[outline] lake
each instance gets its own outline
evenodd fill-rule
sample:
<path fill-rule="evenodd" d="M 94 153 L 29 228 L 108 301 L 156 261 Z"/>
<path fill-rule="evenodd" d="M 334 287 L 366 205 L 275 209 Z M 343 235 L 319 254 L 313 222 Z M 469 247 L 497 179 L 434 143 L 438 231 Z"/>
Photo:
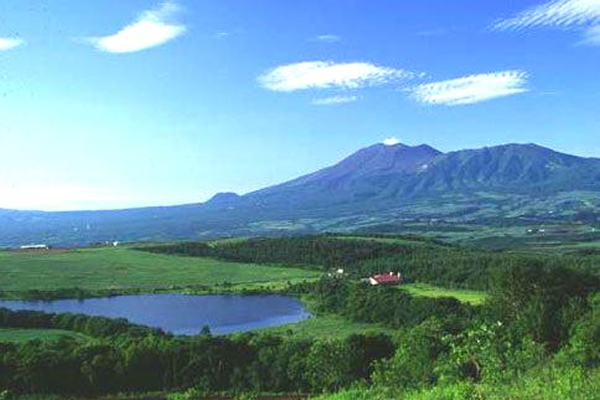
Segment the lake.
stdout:
<path fill-rule="evenodd" d="M 276 295 L 253 295 L 249 296 L 231 295 L 192 295 L 170 294 L 148 294 L 146 295 L 130 295 L 101 298 L 56 300 L 52 301 L 22 301 L 0 300 L 0 307 L 16 310 L 33 310 L 51 313 L 74 313 L 113 318 L 125 318 L 133 323 L 160 328 L 168 332 L 179 335 L 191 335 L 199 333 L 204 325 L 208 325 L 213 334 L 226 334 L 240 332 L 298 322 L 311 317 L 300 301 L 292 297 Z"/>

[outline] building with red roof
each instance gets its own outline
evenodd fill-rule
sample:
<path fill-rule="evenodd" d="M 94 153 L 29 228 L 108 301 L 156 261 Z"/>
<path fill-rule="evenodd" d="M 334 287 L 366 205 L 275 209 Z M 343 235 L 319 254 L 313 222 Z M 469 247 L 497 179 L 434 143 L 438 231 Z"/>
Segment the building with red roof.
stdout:
<path fill-rule="evenodd" d="M 402 283 L 402 277 L 400 273 L 389 272 L 384 274 L 377 274 L 369 278 L 370 285 L 398 285 Z"/>

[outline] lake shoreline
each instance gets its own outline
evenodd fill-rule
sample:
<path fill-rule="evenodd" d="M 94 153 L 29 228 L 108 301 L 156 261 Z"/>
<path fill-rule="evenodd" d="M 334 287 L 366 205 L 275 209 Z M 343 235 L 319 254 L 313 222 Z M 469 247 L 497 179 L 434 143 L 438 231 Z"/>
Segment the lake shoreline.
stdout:
<path fill-rule="evenodd" d="M 46 301 L 74 299 L 82 300 L 96 298 L 149 294 L 171 294 L 194 295 L 224 295 L 228 294 L 245 296 L 250 295 L 268 295 L 272 294 L 295 295 L 291 286 L 298 283 L 315 282 L 318 278 L 310 279 L 297 279 L 284 282 L 276 282 L 270 281 L 233 284 L 199 285 L 192 285 L 174 286 L 166 288 L 127 288 L 90 290 L 79 288 L 61 288 L 50 290 L 0 291 L 0 300 Z"/>
<path fill-rule="evenodd" d="M 15 311 L 32 311 L 50 314 L 77 314 L 115 319 L 125 319 L 134 324 L 159 329 L 170 334 L 193 336 L 206 332 L 222 335 L 244 332 L 296 323 L 311 317 L 312 315 L 298 298 L 279 294 L 243 296 L 234 294 L 206 295 L 160 294 L 143 294 L 84 299 L 85 300 L 69 299 L 48 301 L 32 300 L 0 300 L 0 307 Z"/>

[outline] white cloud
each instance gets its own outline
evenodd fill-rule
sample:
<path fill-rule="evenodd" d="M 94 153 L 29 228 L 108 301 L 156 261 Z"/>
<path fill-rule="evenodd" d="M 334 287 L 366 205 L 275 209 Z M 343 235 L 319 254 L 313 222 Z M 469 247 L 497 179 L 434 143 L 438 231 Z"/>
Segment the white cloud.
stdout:
<path fill-rule="evenodd" d="M 315 41 L 330 43 L 340 42 L 341 41 L 341 37 L 337 35 L 327 34 L 323 34 L 325 35 L 319 35 L 314 38 Z"/>
<path fill-rule="evenodd" d="M 529 9 L 522 12 L 512 18 L 498 21 L 494 26 L 496 29 L 505 30 L 520 30 L 525 28 L 546 26 L 555 27 L 569 27 L 600 23 L 600 0 L 555 0 Z"/>
<path fill-rule="evenodd" d="M 556 0 L 548 3 L 537 6 L 524 11 L 512 18 L 501 20 L 495 23 L 493 29 L 502 30 L 520 31 L 529 28 L 547 27 L 568 29 L 575 28 L 584 30 L 584 39 L 579 43 L 583 44 L 600 46 L 600 0 Z"/>
<path fill-rule="evenodd" d="M 584 39 L 583 39 L 581 43 L 584 44 L 592 45 L 596 46 L 600 46 L 600 25 L 596 25 L 586 30 Z"/>
<path fill-rule="evenodd" d="M 383 144 L 387 146 L 393 146 L 398 144 L 401 142 L 395 137 L 391 137 L 383 140 Z"/>
<path fill-rule="evenodd" d="M 380 85 L 402 79 L 413 78 L 414 74 L 407 71 L 386 67 L 382 67 L 369 63 L 360 62 L 346 63 L 337 63 L 325 61 L 295 63 L 277 67 L 269 71 L 258 78 L 259 83 L 265 88 L 273 91 L 286 92 L 309 89 L 326 89 L 330 88 L 345 89 L 355 89 L 363 87 Z"/>
<path fill-rule="evenodd" d="M 430 83 L 420 85 L 410 90 L 413 96 L 417 101 L 428 104 L 435 104 L 456 105 L 471 104 L 497 98 L 525 92 L 528 90 L 524 87 L 527 81 L 527 73 L 520 71 L 503 71 L 491 73 L 472 75 L 456 79 Z"/>
<path fill-rule="evenodd" d="M 334 105 L 347 103 L 354 102 L 358 100 L 358 96 L 331 96 L 333 97 L 322 98 L 313 100 L 312 103 L 314 105 Z"/>
<path fill-rule="evenodd" d="M 219 31 L 214 34 L 214 37 L 218 39 L 230 37 L 232 34 L 232 32 L 226 31 Z"/>
<path fill-rule="evenodd" d="M 0 38 L 0 51 L 4 51 L 14 49 L 21 46 L 25 44 L 25 41 L 21 39 L 15 38 Z"/>
<path fill-rule="evenodd" d="M 187 30 L 185 26 L 172 21 L 173 17 L 179 10 L 179 6 L 171 1 L 166 1 L 155 9 L 143 12 L 136 21 L 122 29 L 113 35 L 88 39 L 96 48 L 102 51 L 113 53 L 126 53 L 135 52 L 161 45 L 183 34 Z"/>

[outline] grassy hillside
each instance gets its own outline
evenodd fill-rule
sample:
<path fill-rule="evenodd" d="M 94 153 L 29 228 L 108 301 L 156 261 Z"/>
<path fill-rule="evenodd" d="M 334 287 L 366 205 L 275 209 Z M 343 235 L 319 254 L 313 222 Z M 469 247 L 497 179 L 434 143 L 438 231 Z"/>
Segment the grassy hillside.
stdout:
<path fill-rule="evenodd" d="M 381 324 L 356 322 L 348 320 L 349 319 L 334 314 L 330 315 L 319 315 L 315 317 L 304 320 L 298 323 L 285 325 L 266 329 L 263 331 L 275 334 L 281 334 L 304 338 L 321 338 L 325 339 L 338 338 L 342 338 L 356 334 L 393 334 L 394 330 Z"/>
<path fill-rule="evenodd" d="M 32 252 L 0 252 L 0 291 L 9 296 L 18 296 L 32 290 L 49 291 L 72 288 L 77 288 L 87 291 L 135 291 L 176 290 L 188 288 L 210 288 L 219 285 L 239 285 L 246 288 L 254 288 L 258 285 L 266 285 L 281 286 L 288 281 L 297 281 L 316 278 L 320 273 L 294 268 L 287 268 L 263 265 L 222 261 L 208 258 L 197 258 L 152 254 L 124 248 L 99 248 L 68 251 Z"/>
<path fill-rule="evenodd" d="M 450 297 L 455 298 L 462 302 L 469 303 L 473 305 L 479 305 L 483 303 L 487 296 L 485 292 L 481 291 L 457 289 L 449 289 L 422 283 L 414 283 L 410 284 L 406 284 L 399 286 L 399 289 L 407 292 L 414 296 L 418 296 L 438 298 L 443 297 Z"/>

